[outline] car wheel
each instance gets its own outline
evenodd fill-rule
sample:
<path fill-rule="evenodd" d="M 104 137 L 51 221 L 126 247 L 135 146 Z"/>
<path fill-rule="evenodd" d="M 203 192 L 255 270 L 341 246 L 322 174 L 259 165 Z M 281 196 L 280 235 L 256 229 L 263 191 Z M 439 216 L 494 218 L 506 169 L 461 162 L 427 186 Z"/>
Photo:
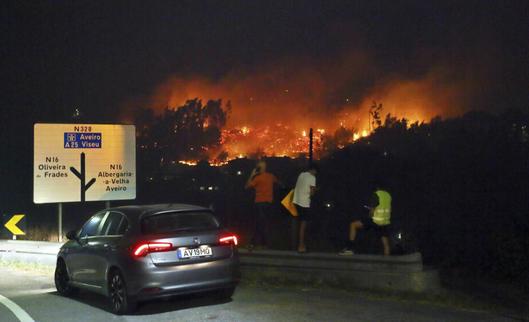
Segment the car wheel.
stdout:
<path fill-rule="evenodd" d="M 110 307 L 112 312 L 119 315 L 129 313 L 134 311 L 136 307 L 136 302 L 127 294 L 127 290 L 125 281 L 122 275 L 118 270 L 114 270 L 110 275 L 109 282 L 109 297 Z"/>
<path fill-rule="evenodd" d="M 70 296 L 76 293 L 79 290 L 69 285 L 69 277 L 67 272 L 67 268 L 65 262 L 60 258 L 57 262 L 54 277 L 55 285 L 57 290 L 60 295 L 66 296 Z"/>

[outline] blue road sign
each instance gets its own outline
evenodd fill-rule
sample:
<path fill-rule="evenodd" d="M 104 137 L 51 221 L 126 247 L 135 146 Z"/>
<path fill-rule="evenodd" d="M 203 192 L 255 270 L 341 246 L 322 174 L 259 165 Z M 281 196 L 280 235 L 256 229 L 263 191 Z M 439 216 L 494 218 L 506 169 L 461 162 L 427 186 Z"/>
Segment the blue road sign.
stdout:
<path fill-rule="evenodd" d="M 102 146 L 102 133 L 86 133 L 68 132 L 64 132 L 64 149 L 87 149 L 92 148 L 100 149 Z"/>

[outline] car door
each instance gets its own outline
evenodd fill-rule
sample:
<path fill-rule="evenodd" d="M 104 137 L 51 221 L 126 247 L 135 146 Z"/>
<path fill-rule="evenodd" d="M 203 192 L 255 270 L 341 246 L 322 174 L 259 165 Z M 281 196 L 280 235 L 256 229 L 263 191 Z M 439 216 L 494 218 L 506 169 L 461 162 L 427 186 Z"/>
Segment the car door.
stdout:
<path fill-rule="evenodd" d="M 93 254 L 94 276 L 93 284 L 103 287 L 106 280 L 106 275 L 107 269 L 111 263 L 115 262 L 116 251 L 122 236 L 125 230 L 128 226 L 128 222 L 125 216 L 119 212 L 111 211 L 105 217 L 100 231 L 97 238 L 91 241 L 91 251 Z"/>
<path fill-rule="evenodd" d="M 78 238 L 79 246 L 68 255 L 67 263 L 70 270 L 72 281 L 89 286 L 95 286 L 94 283 L 95 266 L 93 261 L 94 257 L 94 251 L 95 247 L 98 243 L 97 239 L 105 218 L 109 214 L 105 210 L 104 212 L 100 212 L 91 217 L 83 226 L 79 233 Z"/>

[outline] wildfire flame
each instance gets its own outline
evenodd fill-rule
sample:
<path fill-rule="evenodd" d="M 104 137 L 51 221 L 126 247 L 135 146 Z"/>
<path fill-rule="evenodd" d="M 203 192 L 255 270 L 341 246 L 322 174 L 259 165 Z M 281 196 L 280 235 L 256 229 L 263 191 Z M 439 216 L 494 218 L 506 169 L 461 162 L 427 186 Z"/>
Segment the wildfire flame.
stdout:
<path fill-rule="evenodd" d="M 435 68 L 414 79 L 384 79 L 357 95 L 347 94 L 351 83 L 362 82 L 362 78 L 369 74 L 372 63 L 364 53 L 352 52 L 324 64 L 303 59 L 294 59 L 259 68 L 250 72 L 233 71 L 217 81 L 195 77 L 172 77 L 155 91 L 149 106 L 157 110 L 162 110 L 168 106 L 181 106 L 186 100 L 198 97 L 204 100 L 222 98 L 226 102 L 230 101 L 230 111 L 227 124 L 221 133 L 221 147 L 213 152 L 209 150 L 211 163 L 218 164 L 234 158 L 269 156 L 282 156 L 295 157 L 308 152 L 309 128 L 314 128 L 314 146 L 316 151 L 324 145 L 324 140 L 340 129 L 346 129 L 352 133 L 349 142 L 340 142 L 339 148 L 369 136 L 375 127 L 369 111 L 374 101 L 384 104 L 381 116 L 382 123 L 387 113 L 398 118 L 406 118 L 408 123 L 425 122 L 438 115 L 451 116 L 463 112 L 462 103 L 463 92 L 471 90 L 456 79 L 448 79 L 444 73 Z M 197 161 L 184 161 L 191 165 Z M 210 126 L 207 121 L 203 128 Z"/>

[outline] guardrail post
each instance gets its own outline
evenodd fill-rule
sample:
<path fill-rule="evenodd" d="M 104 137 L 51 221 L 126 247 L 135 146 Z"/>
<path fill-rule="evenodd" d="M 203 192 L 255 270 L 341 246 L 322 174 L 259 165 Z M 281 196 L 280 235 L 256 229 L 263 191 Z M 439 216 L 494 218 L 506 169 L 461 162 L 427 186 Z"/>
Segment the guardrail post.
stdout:
<path fill-rule="evenodd" d="M 59 203 L 58 206 L 58 240 L 61 244 L 62 242 L 62 211 L 63 211 L 62 207 L 62 203 Z"/>

